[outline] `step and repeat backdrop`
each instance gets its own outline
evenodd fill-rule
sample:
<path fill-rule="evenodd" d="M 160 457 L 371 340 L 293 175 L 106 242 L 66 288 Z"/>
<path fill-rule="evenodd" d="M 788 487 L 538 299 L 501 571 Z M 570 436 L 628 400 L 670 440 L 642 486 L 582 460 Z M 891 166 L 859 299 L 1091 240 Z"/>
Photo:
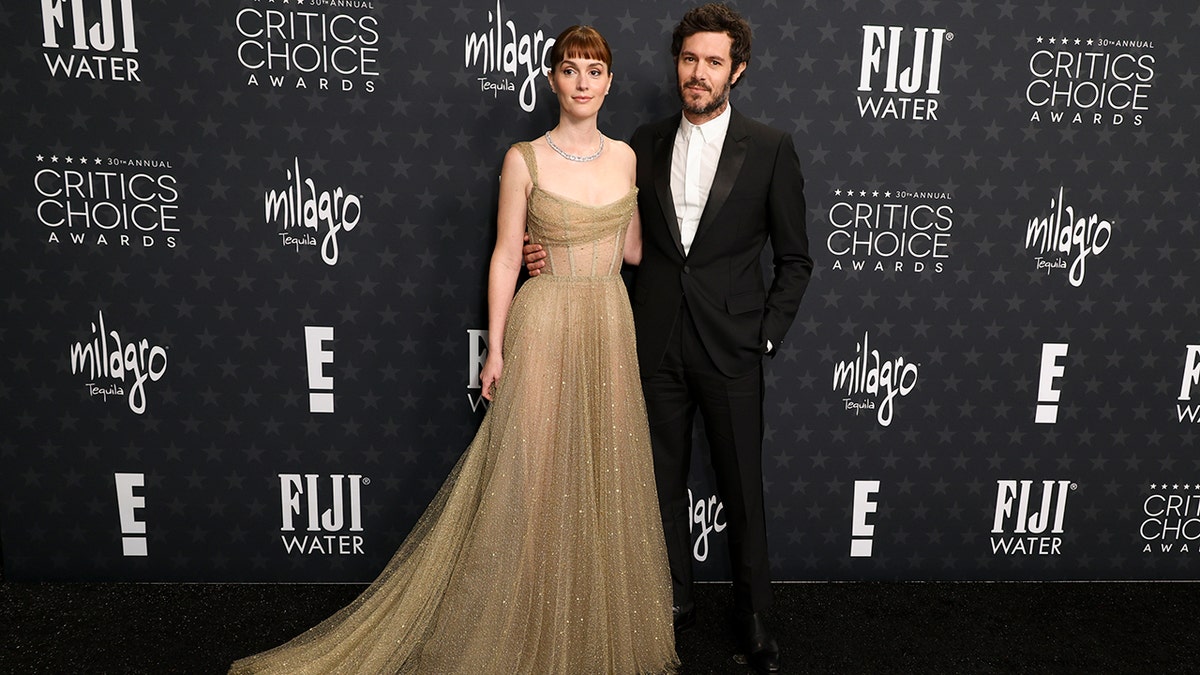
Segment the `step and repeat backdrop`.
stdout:
<path fill-rule="evenodd" d="M 368 581 L 384 566 L 473 435 L 486 410 L 477 381 L 486 346 L 485 287 L 501 159 L 511 142 L 537 137 L 557 121 L 556 102 L 542 75 L 554 35 L 575 22 L 595 25 L 612 43 L 616 76 L 600 124 L 614 138 L 678 109 L 669 41 L 688 4 L 635 2 L 288 0 L 270 1 L 22 0 L 0 8 L 0 279 L 0 407 L 0 534 L 6 580 Z M 815 273 L 795 325 L 767 372 L 765 475 L 772 564 L 776 580 L 949 580 L 1194 579 L 1200 577 L 1200 247 L 1197 229 L 1200 12 L 1192 2 L 769 1 L 737 5 L 755 27 L 754 58 L 731 103 L 742 113 L 792 133 L 803 167 Z M 725 517 L 699 442 L 689 511 L 702 578 L 726 578 Z"/>

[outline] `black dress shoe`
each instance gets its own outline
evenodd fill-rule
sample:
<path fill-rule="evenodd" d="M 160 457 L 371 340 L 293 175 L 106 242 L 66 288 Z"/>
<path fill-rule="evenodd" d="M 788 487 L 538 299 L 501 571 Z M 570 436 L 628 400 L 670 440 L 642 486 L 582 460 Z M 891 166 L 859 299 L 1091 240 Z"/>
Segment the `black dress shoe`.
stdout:
<path fill-rule="evenodd" d="M 780 660 L 779 647 L 767 628 L 761 613 L 748 614 L 737 617 L 738 628 L 742 639 L 748 663 L 759 673 L 778 673 L 780 669 Z"/>
<path fill-rule="evenodd" d="M 685 607 L 675 606 L 672 609 L 675 632 L 683 632 L 693 627 L 696 622 L 696 613 L 694 604 L 690 604 Z"/>

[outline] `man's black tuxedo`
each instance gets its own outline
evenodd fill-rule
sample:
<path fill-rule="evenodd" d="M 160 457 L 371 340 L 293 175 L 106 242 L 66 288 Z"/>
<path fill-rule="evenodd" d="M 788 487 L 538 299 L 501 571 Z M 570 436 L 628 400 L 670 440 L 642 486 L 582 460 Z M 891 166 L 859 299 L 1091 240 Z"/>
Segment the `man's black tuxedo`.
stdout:
<path fill-rule="evenodd" d="M 716 173 L 689 255 L 684 255 L 670 187 L 670 162 L 681 114 L 638 129 L 630 143 L 637 156 L 637 181 L 643 241 L 643 256 L 633 294 L 640 367 L 644 375 L 658 367 L 682 298 L 686 300 L 705 348 L 720 371 L 730 376 L 743 374 L 760 364 L 768 339 L 777 349 L 791 325 L 810 277 L 812 265 L 808 252 L 802 175 L 790 136 L 733 112 Z M 769 237 L 774 254 L 774 281 L 766 292 L 760 254 Z"/>
<path fill-rule="evenodd" d="M 762 417 L 762 358 L 769 342 L 777 350 L 795 316 L 812 271 L 807 242 L 802 174 L 790 136 L 733 111 L 709 195 L 688 254 L 684 255 L 670 184 L 672 152 L 681 114 L 637 129 L 630 142 L 637 157 L 638 198 L 644 251 L 632 294 L 638 352 L 654 450 L 655 470 L 677 606 L 690 607 L 692 579 L 687 490 L 693 423 L 697 409 L 702 414 L 720 497 L 726 508 L 736 608 L 743 612 L 761 612 L 770 602 L 761 465 Z M 769 238 L 773 253 L 773 280 L 766 290 L 761 253 Z"/>

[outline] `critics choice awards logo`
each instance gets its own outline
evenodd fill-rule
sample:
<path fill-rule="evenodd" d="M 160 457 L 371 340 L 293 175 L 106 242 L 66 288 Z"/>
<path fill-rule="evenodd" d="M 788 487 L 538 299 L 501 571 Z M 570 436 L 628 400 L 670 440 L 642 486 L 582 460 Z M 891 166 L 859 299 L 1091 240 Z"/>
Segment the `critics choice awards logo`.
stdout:
<path fill-rule="evenodd" d="M 1151 51 L 1154 46 L 1150 41 L 1050 35 L 1036 37 L 1031 43 L 1032 52 L 1027 61 L 1029 80 L 1024 92 L 1031 122 L 1058 126 L 1075 125 L 1142 125 L 1149 109 L 1156 72 L 1156 59 Z"/>
<path fill-rule="evenodd" d="M 844 409 L 857 415 L 864 410 L 875 411 L 878 423 L 886 428 L 893 422 L 896 397 L 908 396 L 918 384 L 919 364 L 907 362 L 903 355 L 890 360 L 882 357 L 877 349 L 871 349 L 869 334 L 865 333 L 862 340 L 855 345 L 856 351 L 853 359 L 839 362 L 834 366 L 833 381 L 834 390 L 844 392 Z"/>
<path fill-rule="evenodd" d="M 90 323 L 90 339 L 73 343 L 69 349 L 70 367 L 72 375 L 83 375 L 87 380 L 85 386 L 89 397 L 101 397 L 106 403 L 110 396 L 117 398 L 124 397 L 131 411 L 139 415 L 145 412 L 147 405 L 145 385 L 147 381 L 158 382 L 167 370 L 167 347 L 152 344 L 146 339 L 126 341 L 118 330 L 108 328 L 102 311 L 97 313 L 97 319 Z"/>
<path fill-rule="evenodd" d="M 1144 542 L 1143 553 L 1184 554 L 1198 551 L 1197 542 L 1200 537 L 1200 484 L 1151 483 L 1149 493 L 1142 502 L 1143 519 L 1139 528 L 1139 535 Z"/>
<path fill-rule="evenodd" d="M 43 35 L 43 56 L 51 76 L 74 79 L 141 82 L 140 64 L 135 55 L 138 51 L 134 22 L 133 0 L 40 0 Z"/>
<path fill-rule="evenodd" d="M 313 179 L 302 174 L 299 159 L 295 158 L 291 168 L 286 170 L 286 184 L 283 188 L 267 190 L 264 199 L 264 222 L 279 229 L 277 233 L 282 245 L 298 252 L 303 248 L 319 248 L 322 261 L 331 266 L 336 265 L 339 258 L 339 233 L 353 231 L 361 221 L 362 213 L 361 198 L 339 187 L 328 189 L 324 186 L 319 189 Z"/>
<path fill-rule="evenodd" d="M 346 11 L 373 11 L 372 3 L 334 0 L 300 0 L 295 8 L 273 5 L 267 9 L 261 1 L 237 11 L 235 25 L 240 38 L 237 48 L 237 59 L 247 71 L 246 85 L 284 89 L 351 92 L 355 91 L 375 92 L 376 84 L 372 78 L 379 76 L 379 21 L 374 15 Z"/>
<path fill-rule="evenodd" d="M 1111 241 L 1113 224 L 1096 213 L 1086 214 L 1086 208 L 1077 209 L 1065 203 L 1064 190 L 1061 186 L 1056 195 L 1050 199 L 1049 209 L 1041 215 L 1031 218 L 1026 227 L 1025 248 L 1036 253 L 1035 262 L 1036 269 L 1047 273 L 1066 271 L 1069 283 L 1077 288 L 1084 283 L 1088 259 L 1104 252 Z"/>
<path fill-rule="evenodd" d="M 834 190 L 834 202 L 826 214 L 832 228 L 824 244 L 834 260 L 829 269 L 834 271 L 880 273 L 942 273 L 950 256 L 951 236 L 956 221 L 951 195 L 944 192 L 926 192 L 906 190 L 853 189 L 843 187 Z"/>
<path fill-rule="evenodd" d="M 487 11 L 487 28 L 466 34 L 463 44 L 463 67 L 478 74 L 475 79 L 478 90 L 494 99 L 515 95 L 522 110 L 531 113 L 536 107 L 538 92 L 536 78 L 549 72 L 546 64 L 555 39 L 546 35 L 541 28 L 532 33 L 519 33 L 514 21 L 504 13 L 501 4 L 498 0 L 495 9 Z"/>
<path fill-rule="evenodd" d="M 285 552 L 291 555 L 363 555 L 364 543 L 362 512 L 362 487 L 370 485 L 370 479 L 359 474 L 333 474 L 326 476 L 315 474 L 279 474 L 281 517 L 280 537 Z"/>
<path fill-rule="evenodd" d="M 954 35 L 943 28 L 909 28 L 894 26 L 864 25 L 857 99 L 859 113 L 862 118 L 922 121 L 938 121 L 942 61 L 945 44 L 953 40 Z"/>
<path fill-rule="evenodd" d="M 37 155 L 36 160 L 40 166 L 32 177 L 37 200 L 36 215 L 46 234 L 47 244 L 93 247 L 151 248 L 159 245 L 174 249 L 178 243 L 179 185 L 170 161 L 109 157 Z"/>

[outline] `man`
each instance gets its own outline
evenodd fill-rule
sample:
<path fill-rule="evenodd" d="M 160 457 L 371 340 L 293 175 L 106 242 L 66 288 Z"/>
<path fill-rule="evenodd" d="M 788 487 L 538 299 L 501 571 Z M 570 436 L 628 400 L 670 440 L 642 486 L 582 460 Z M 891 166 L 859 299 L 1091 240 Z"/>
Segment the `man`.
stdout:
<path fill-rule="evenodd" d="M 771 601 L 762 480 L 762 355 L 776 352 L 793 320 L 813 269 L 806 236 L 802 174 L 790 135 L 745 118 L 729 106 L 728 93 L 743 77 L 750 58 L 751 31 L 744 19 L 726 6 L 713 3 L 690 10 L 675 29 L 671 40 L 683 112 L 637 129 L 630 142 L 636 154 L 643 251 L 632 296 L 638 353 L 653 448 L 656 479 L 673 582 L 676 629 L 685 629 L 695 622 L 687 489 L 694 418 L 698 409 L 703 416 L 717 486 L 726 514 L 734 590 L 734 617 L 751 664 L 760 672 L 779 671 L 779 651 L 762 618 Z M 772 244 L 774 277 L 769 290 L 764 290 L 761 254 L 768 239 Z M 538 246 L 526 247 L 526 262 L 532 274 L 541 266 Z"/>

